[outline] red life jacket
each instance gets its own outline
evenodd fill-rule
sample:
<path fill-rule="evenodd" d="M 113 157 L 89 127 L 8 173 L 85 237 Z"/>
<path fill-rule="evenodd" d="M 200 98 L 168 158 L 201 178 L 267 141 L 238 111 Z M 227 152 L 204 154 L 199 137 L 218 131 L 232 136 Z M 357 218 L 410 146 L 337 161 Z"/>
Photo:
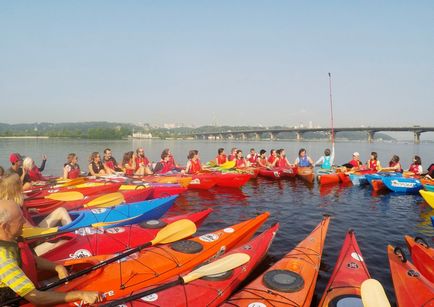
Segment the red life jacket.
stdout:
<path fill-rule="evenodd" d="M 236 155 L 230 154 L 228 158 L 228 161 L 232 161 L 235 160 L 236 157 L 234 156 Z"/>
<path fill-rule="evenodd" d="M 140 168 L 140 164 L 142 163 L 146 166 L 148 166 L 149 162 L 150 161 L 146 158 L 148 157 L 137 157 L 135 158 L 136 166 L 136 170 Z"/>
<path fill-rule="evenodd" d="M 276 164 L 276 166 L 281 168 L 285 168 L 289 167 L 288 162 L 287 164 L 286 158 L 283 157 L 279 158 L 279 159 Z"/>
<path fill-rule="evenodd" d="M 67 165 L 70 166 L 71 170 L 68 172 L 67 177 L 68 179 L 72 179 L 77 178 L 80 176 L 80 172 L 81 172 L 79 165 L 77 164 L 72 165 L 71 163 L 67 163 L 65 166 Z"/>
<path fill-rule="evenodd" d="M 40 181 L 44 180 L 44 178 L 42 174 L 39 170 L 38 167 L 34 166 L 31 170 L 28 171 L 28 174 L 32 182 L 33 181 Z"/>
<path fill-rule="evenodd" d="M 166 161 L 162 160 L 159 163 L 164 167 L 160 170 L 156 172 L 159 174 L 164 174 L 169 172 L 173 169 L 171 161 L 164 162 Z"/>
<path fill-rule="evenodd" d="M 276 156 L 270 155 L 268 159 L 268 162 L 271 164 L 275 163 L 273 162 L 278 158 Z"/>
<path fill-rule="evenodd" d="M 244 158 L 240 158 L 242 159 L 238 159 L 234 160 L 236 161 L 236 163 L 235 167 L 238 168 L 242 168 L 246 167 L 246 162 Z"/>
<path fill-rule="evenodd" d="M 251 155 L 250 153 L 250 156 L 248 160 L 248 161 L 252 164 L 256 163 L 256 160 L 258 156 L 256 155 L 258 154 Z"/>
<path fill-rule="evenodd" d="M 389 162 L 389 167 L 394 167 L 400 163 L 398 162 Z M 399 172 L 403 172 L 402 167 L 401 167 L 396 171 Z"/>
<path fill-rule="evenodd" d="M 375 160 L 370 159 L 369 162 L 369 166 L 368 164 L 369 169 L 373 170 L 377 170 L 377 166 L 378 162 L 379 161 Z"/>
<path fill-rule="evenodd" d="M 412 163 L 409 168 L 409 171 L 417 175 L 420 175 L 419 170 L 419 165 Z"/>
<path fill-rule="evenodd" d="M 223 164 L 227 162 L 227 156 L 223 154 L 224 155 L 218 155 L 216 158 L 218 166 L 219 165 Z"/>
<path fill-rule="evenodd" d="M 190 174 L 195 174 L 201 171 L 202 170 L 200 161 L 198 158 L 196 161 L 190 160 L 191 165 L 188 172 Z"/>
<path fill-rule="evenodd" d="M 361 163 L 360 161 L 352 159 L 349 163 L 350 164 L 354 167 L 360 167 Z"/>
<path fill-rule="evenodd" d="M 259 163 L 260 161 L 261 166 L 266 166 L 267 164 L 267 159 L 265 158 L 258 157 Z"/>
<path fill-rule="evenodd" d="M 125 175 L 129 176 L 133 176 L 134 174 L 134 170 L 132 169 L 126 168 L 125 166 Z M 132 167 L 129 163 L 125 164 L 128 165 L 130 167 Z"/>

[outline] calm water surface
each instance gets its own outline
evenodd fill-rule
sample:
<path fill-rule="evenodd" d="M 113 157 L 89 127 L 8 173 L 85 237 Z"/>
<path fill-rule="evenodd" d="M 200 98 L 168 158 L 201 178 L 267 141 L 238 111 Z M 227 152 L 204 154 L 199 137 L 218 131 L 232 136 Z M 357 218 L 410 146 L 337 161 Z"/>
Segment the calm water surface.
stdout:
<path fill-rule="evenodd" d="M 434 229 L 430 223 L 429 218 L 434 212 L 419 195 L 399 195 L 391 193 L 375 195 L 369 187 L 346 186 L 338 185 L 323 187 L 317 185 L 309 186 L 298 179 L 275 181 L 258 178 L 249 182 L 242 190 L 215 188 L 208 191 L 188 191 L 179 198 L 169 215 L 202 210 L 209 207 L 215 210 L 200 230 L 201 233 L 214 230 L 250 218 L 263 211 L 269 211 L 271 215 L 266 227 L 276 222 L 280 222 L 280 228 L 266 260 L 256 272 L 258 274 L 289 251 L 315 227 L 326 213 L 332 216 L 325 245 L 320 274 L 316 288 L 313 306 L 319 301 L 335 264 L 347 230 L 353 228 L 372 277 L 378 279 L 385 287 L 390 300 L 395 303 L 386 250 L 387 244 L 405 246 L 403 235 L 423 236 L 434 245 Z M 47 140 L 0 140 L 0 165 L 7 166 L 9 153 L 15 151 L 33 157 L 39 162 L 40 156 L 45 152 L 49 158 L 45 174 L 60 175 L 64 159 L 69 152 L 76 152 L 80 158 L 79 162 L 83 170 L 87 164 L 87 158 L 92 151 L 102 151 L 106 147 L 111 147 L 115 156 L 119 160 L 123 152 L 142 146 L 152 160 L 157 161 L 162 149 L 167 147 L 171 148 L 175 156 L 183 165 L 189 149 L 199 149 L 203 162 L 212 159 L 218 147 L 225 147 L 227 151 L 236 144 L 230 142 L 186 141 L 95 141 L 47 139 Z M 410 163 L 412 155 L 421 154 L 424 167 L 434 161 L 434 144 L 412 144 L 348 142 L 336 144 L 336 163 L 344 163 L 350 160 L 352 152 L 359 151 L 364 161 L 371 151 L 377 151 L 383 164 L 395 153 L 401 156 L 404 167 Z M 247 153 L 251 146 L 257 149 L 286 148 L 290 160 L 294 159 L 299 148 L 304 146 L 315 160 L 329 144 L 321 142 L 276 142 L 241 142 L 235 143 Z"/>

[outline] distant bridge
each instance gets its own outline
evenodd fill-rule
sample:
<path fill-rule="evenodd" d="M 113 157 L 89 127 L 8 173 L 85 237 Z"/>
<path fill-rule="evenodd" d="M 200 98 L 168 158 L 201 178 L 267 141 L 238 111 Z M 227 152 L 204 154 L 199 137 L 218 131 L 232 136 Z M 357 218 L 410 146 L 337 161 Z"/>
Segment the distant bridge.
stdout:
<path fill-rule="evenodd" d="M 278 134 L 286 132 L 295 133 L 298 141 L 303 141 L 303 134 L 309 132 L 321 132 L 330 136 L 331 136 L 331 128 L 292 128 L 270 129 L 264 129 L 237 131 L 211 132 L 209 133 L 195 133 L 191 135 L 197 139 L 239 139 L 244 140 L 251 138 L 258 140 L 264 135 L 268 135 L 269 139 L 275 140 Z M 373 142 L 375 133 L 380 132 L 412 132 L 414 135 L 414 143 L 420 143 L 420 135 L 425 132 L 434 132 L 434 127 L 429 127 L 414 126 L 410 127 L 358 127 L 338 128 L 334 128 L 335 134 L 341 132 L 366 132 L 368 142 Z"/>

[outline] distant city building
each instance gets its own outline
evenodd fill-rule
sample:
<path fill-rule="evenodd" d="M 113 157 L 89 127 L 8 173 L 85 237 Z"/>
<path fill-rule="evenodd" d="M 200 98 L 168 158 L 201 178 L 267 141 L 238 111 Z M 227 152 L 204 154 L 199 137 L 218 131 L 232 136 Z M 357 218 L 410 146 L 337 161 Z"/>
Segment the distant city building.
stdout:
<path fill-rule="evenodd" d="M 150 133 L 134 132 L 131 137 L 134 139 L 150 139 L 152 138 L 152 134 Z"/>

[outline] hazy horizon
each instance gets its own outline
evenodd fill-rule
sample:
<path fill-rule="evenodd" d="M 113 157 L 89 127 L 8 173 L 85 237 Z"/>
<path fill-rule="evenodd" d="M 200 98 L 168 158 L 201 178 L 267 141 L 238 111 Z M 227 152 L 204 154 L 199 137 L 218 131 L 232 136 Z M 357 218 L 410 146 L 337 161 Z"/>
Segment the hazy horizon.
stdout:
<path fill-rule="evenodd" d="M 335 1 L 311 4 L 292 1 L 205 2 L 103 1 L 83 2 L 23 1 L 0 3 L 0 33 L 2 40 L 0 51 L 0 99 L 2 103 L 0 122 L 9 123 L 102 121 L 159 125 L 166 123 L 180 123 L 197 126 L 209 125 L 292 126 L 296 125 L 330 127 L 329 83 L 328 72 L 332 74 L 334 121 L 335 127 L 382 126 L 431 126 L 434 107 L 434 1 L 410 3 L 392 1 L 355 3 Z"/>

